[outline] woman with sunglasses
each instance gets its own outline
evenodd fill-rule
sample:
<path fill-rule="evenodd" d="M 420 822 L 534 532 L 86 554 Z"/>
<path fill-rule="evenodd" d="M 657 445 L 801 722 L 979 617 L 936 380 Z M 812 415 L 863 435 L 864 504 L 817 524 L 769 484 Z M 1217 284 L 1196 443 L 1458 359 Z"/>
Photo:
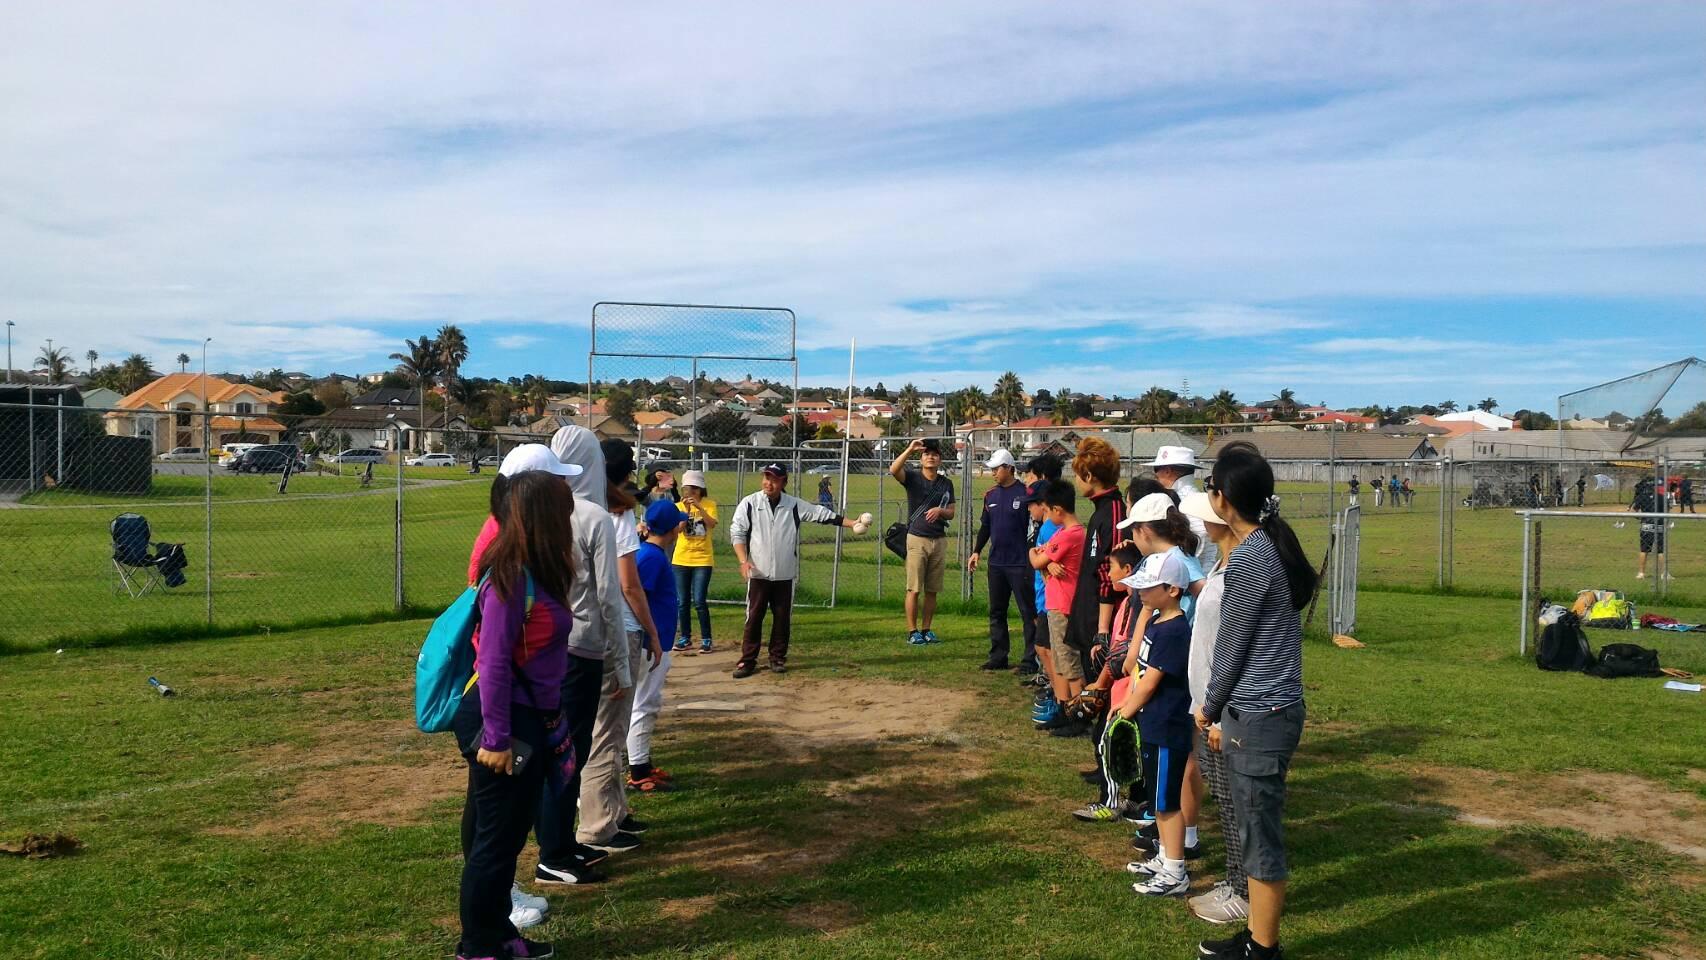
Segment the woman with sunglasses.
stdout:
<path fill-rule="evenodd" d="M 1214 512 L 1230 526 L 1236 544 L 1227 561 L 1210 685 L 1195 722 L 1204 734 L 1218 721 L 1219 740 L 1238 817 L 1238 849 L 1249 884 L 1249 927 L 1230 939 L 1202 942 L 1202 956 L 1268 959 L 1283 956 L 1278 935 L 1288 875 L 1283 826 L 1286 776 L 1304 725 L 1301 610 L 1313 594 L 1317 578 L 1291 528 L 1281 516 L 1272 468 L 1252 444 L 1231 443 L 1217 458 L 1206 488 Z"/>

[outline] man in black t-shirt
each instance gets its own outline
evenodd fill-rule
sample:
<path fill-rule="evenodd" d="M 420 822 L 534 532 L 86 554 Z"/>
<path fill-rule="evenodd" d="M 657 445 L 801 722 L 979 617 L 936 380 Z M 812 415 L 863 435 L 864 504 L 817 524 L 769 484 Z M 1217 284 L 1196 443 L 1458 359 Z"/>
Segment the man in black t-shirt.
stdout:
<path fill-rule="evenodd" d="M 945 576 L 947 524 L 955 515 L 954 484 L 941 470 L 942 454 L 939 440 L 931 438 L 913 441 L 891 464 L 890 473 L 907 491 L 908 507 L 906 571 L 907 575 L 906 610 L 910 643 L 915 645 L 938 642 L 932 626 L 937 600 Z M 907 461 L 915 453 L 919 454 L 920 463 L 917 469 L 908 466 Z"/>

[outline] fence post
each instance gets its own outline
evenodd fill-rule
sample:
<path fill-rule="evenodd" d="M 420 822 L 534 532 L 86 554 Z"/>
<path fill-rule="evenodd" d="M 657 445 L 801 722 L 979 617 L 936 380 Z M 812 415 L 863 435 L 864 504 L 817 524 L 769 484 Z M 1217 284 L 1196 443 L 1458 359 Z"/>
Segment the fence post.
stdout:
<path fill-rule="evenodd" d="M 962 582 L 962 602 L 970 602 L 972 591 L 972 576 L 965 564 L 970 551 L 971 538 L 969 521 L 962 519 L 959 532 L 959 550 L 956 559 Z M 966 449 L 962 453 L 962 482 L 959 500 L 960 505 L 969 505 L 972 501 L 972 464 L 975 448 L 975 430 L 968 433 Z"/>
<path fill-rule="evenodd" d="M 1530 616 L 1530 580 L 1533 521 L 1531 512 L 1523 511 L 1523 539 L 1521 600 L 1519 640 L 1519 656 L 1526 656 L 1526 642 L 1528 637 Z"/>
<path fill-rule="evenodd" d="M 1445 460 L 1439 461 L 1437 465 L 1440 470 L 1438 486 L 1440 505 L 1438 514 L 1436 587 L 1443 589 L 1445 573 L 1445 514 L 1448 497 L 1446 486 L 1449 469 L 1449 455 Z"/>
<path fill-rule="evenodd" d="M 213 575 L 214 560 L 213 545 L 213 528 L 214 522 L 212 492 L 213 466 L 212 460 L 206 456 L 209 452 L 210 430 L 209 413 L 204 409 L 202 413 L 203 422 L 204 486 L 204 587 L 206 624 L 211 628 L 214 623 Z"/>
<path fill-rule="evenodd" d="M 394 610 L 401 612 L 405 605 L 404 580 L 404 472 L 404 457 L 401 446 L 403 433 L 401 425 L 396 425 L 397 440 L 396 444 L 397 454 L 396 474 L 394 540 Z"/>
<path fill-rule="evenodd" d="M 876 564 L 876 601 L 880 604 L 882 600 L 883 568 L 885 549 L 884 538 L 887 528 L 885 510 L 887 471 L 878 476 L 876 522 L 873 528 L 878 532 L 875 538 Z"/>

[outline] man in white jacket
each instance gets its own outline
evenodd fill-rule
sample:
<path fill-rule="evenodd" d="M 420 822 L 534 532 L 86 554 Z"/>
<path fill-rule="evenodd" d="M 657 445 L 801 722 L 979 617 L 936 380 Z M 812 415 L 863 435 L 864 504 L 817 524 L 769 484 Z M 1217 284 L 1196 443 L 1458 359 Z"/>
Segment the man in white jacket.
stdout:
<path fill-rule="evenodd" d="M 755 674 L 766 612 L 773 614 L 769 646 L 769 665 L 772 672 L 785 673 L 791 626 L 791 608 L 795 581 L 799 574 L 799 527 L 805 522 L 844 527 L 863 534 L 869 522 L 868 514 L 856 520 L 844 517 L 829 507 L 804 501 L 785 493 L 789 469 L 785 464 L 772 462 L 761 467 L 762 489 L 739 501 L 730 524 L 730 540 L 747 584 L 747 608 L 741 657 L 732 676 L 738 679 Z"/>

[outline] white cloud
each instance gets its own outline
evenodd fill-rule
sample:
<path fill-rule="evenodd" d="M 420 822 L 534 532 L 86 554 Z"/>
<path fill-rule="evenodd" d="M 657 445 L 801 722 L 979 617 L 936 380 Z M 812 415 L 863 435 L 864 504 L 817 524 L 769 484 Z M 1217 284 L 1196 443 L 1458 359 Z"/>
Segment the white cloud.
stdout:
<path fill-rule="evenodd" d="M 520 350 L 540 343 L 543 339 L 537 336 L 522 334 L 504 335 L 496 337 L 493 342 L 498 347 L 505 350 Z"/>
<path fill-rule="evenodd" d="M 479 361 L 483 322 L 541 324 L 540 363 L 572 375 L 591 302 L 604 298 L 782 304 L 801 312 L 800 346 L 907 345 L 925 329 L 949 339 L 1009 337 L 1047 324 L 1120 326 L 1175 350 L 1206 380 L 1201 342 L 1267 335 L 1273 356 L 1334 377 L 1351 368 L 1308 366 L 1316 355 L 1427 356 L 1427 344 L 1352 347 L 1352 336 L 1297 350 L 1311 332 L 1341 326 L 1329 312 L 1260 306 L 1340 297 L 1706 297 L 1706 179 L 1706 71 L 1695 56 L 1706 7 L 1677 6 L 1326 3 L 1073 6 L 964 2 L 686 5 L 596 10 L 540 3 L 498 8 L 295 5 L 51 4 L 0 11 L 9 54 L 1 60 L 0 280 L 23 335 L 49 330 L 64 343 L 162 355 L 204 335 L 256 365 L 332 363 L 397 349 L 394 322 L 465 324 Z M 1067 370 L 1117 343 L 1067 345 Z M 954 307 L 925 317 L 895 305 L 925 298 Z"/>

